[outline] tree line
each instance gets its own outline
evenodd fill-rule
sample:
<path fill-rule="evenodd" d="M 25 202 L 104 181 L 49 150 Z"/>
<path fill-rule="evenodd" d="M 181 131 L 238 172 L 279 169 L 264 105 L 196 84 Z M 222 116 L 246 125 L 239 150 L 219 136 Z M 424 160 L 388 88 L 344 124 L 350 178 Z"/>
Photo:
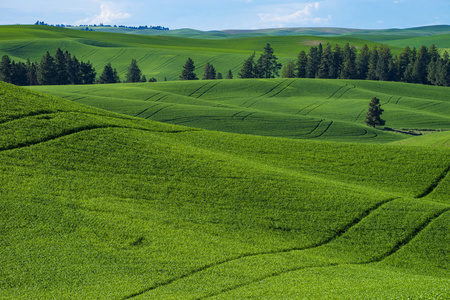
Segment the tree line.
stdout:
<path fill-rule="evenodd" d="M 290 60 L 283 66 L 279 63 L 272 47 L 268 43 L 264 48 L 262 53 L 257 60 L 255 51 L 244 63 L 237 77 L 244 79 L 249 78 L 273 78 L 278 77 L 281 69 L 281 76 L 285 78 L 300 78 L 349 79 L 393 81 L 444 86 L 450 86 L 450 61 L 449 54 L 446 50 L 441 55 L 434 45 L 429 48 L 422 46 L 418 49 L 406 46 L 398 56 L 393 56 L 388 45 L 375 46 L 371 49 L 366 45 L 362 46 L 358 53 L 356 47 L 347 43 L 343 48 L 337 44 L 332 48 L 330 44 L 314 46 L 310 48 L 309 52 L 301 51 L 298 56 L 296 62 Z M 96 71 L 90 62 L 79 61 L 67 51 L 63 53 L 59 48 L 53 58 L 48 51 L 39 62 L 14 62 L 6 54 L 0 63 L 0 80 L 18 85 L 53 85 L 107 83 L 117 83 L 121 82 L 116 70 L 109 62 L 104 68 L 100 76 L 96 80 Z M 146 82 L 147 80 L 139 68 L 134 58 L 128 69 L 125 82 Z M 197 80 L 193 59 L 188 58 L 179 77 L 180 80 Z M 224 77 L 209 61 L 204 68 L 202 79 L 206 80 L 215 79 L 223 79 Z M 227 79 L 233 79 L 233 74 L 230 68 L 225 77 Z M 148 82 L 155 82 L 156 78 L 150 78 Z"/>
<path fill-rule="evenodd" d="M 289 78 L 299 78 L 352 79 L 369 80 L 392 81 L 443 86 L 450 86 L 450 61 L 448 52 L 445 50 L 441 56 L 434 44 L 429 48 L 422 46 L 418 49 L 406 46 L 399 55 L 393 56 L 388 45 L 383 45 L 375 46 L 371 49 L 366 45 L 362 46 L 358 54 L 356 46 L 352 46 L 347 43 L 342 49 L 337 43 L 333 48 L 328 43 L 324 48 L 321 43 L 317 46 L 312 46 L 307 54 L 304 50 L 300 52 L 295 63 L 290 59 L 283 68 L 282 73 L 282 77 Z"/>

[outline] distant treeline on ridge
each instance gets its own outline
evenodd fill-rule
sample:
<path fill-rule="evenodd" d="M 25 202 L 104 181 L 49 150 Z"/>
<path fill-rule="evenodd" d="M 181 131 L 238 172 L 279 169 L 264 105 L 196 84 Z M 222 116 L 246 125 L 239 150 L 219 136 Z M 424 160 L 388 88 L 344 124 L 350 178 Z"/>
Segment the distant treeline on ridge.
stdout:
<path fill-rule="evenodd" d="M 146 25 L 142 26 L 135 26 L 115 25 L 105 25 L 102 23 L 98 24 L 100 25 L 93 24 L 95 25 L 76 25 L 78 26 L 73 25 L 57 24 L 56 25 L 48 24 L 42 21 L 38 21 L 33 25 L 42 25 L 46 26 L 63 27 L 61 28 L 70 27 L 75 27 L 79 26 L 84 27 L 115 27 L 133 29 L 143 30 L 144 29 L 165 30 L 170 30 L 169 28 L 161 26 L 150 26 Z"/>
<path fill-rule="evenodd" d="M 244 62 L 238 75 L 240 79 L 253 78 L 274 78 L 279 76 L 279 72 L 282 68 L 281 77 L 290 78 L 356 79 L 365 80 L 391 81 L 443 86 L 450 86 L 450 57 L 448 51 L 443 51 L 442 56 L 434 45 L 429 48 L 422 46 L 418 49 L 406 46 L 398 56 L 392 55 L 388 45 L 381 45 L 375 46 L 371 49 L 366 45 L 362 46 L 358 54 L 357 47 L 347 44 L 342 48 L 337 44 L 332 48 L 330 44 L 311 47 L 308 53 L 301 51 L 298 56 L 296 62 L 290 60 L 283 66 L 279 63 L 270 44 L 265 45 L 263 53 L 256 62 L 254 53 Z M 116 83 L 120 82 L 117 71 L 107 64 L 100 77 L 96 80 L 96 73 L 91 63 L 79 61 L 67 51 L 63 53 L 59 47 L 54 58 L 48 52 L 43 56 L 40 62 L 31 63 L 29 58 L 26 63 L 13 61 L 5 54 L 0 63 L 0 80 L 18 85 L 53 85 L 107 83 Z M 143 82 L 147 81 L 137 65 L 136 60 L 132 60 L 127 76 L 126 82 Z M 195 68 L 194 62 L 189 58 L 180 75 L 179 80 L 194 80 L 199 79 L 194 72 Z M 207 62 L 202 79 L 222 79 L 222 73 L 216 73 L 214 66 Z M 229 69 L 225 79 L 232 79 L 233 75 Z M 156 78 L 151 78 L 149 82 L 155 82 Z"/>

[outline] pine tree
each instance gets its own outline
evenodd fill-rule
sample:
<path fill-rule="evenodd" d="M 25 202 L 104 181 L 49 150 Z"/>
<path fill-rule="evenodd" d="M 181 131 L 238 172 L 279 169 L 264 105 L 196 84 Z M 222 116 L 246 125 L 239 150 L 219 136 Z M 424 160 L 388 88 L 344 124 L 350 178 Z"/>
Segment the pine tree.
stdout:
<path fill-rule="evenodd" d="M 17 63 L 13 61 L 12 64 L 12 74 L 11 83 L 16 85 L 23 86 L 27 85 L 27 70 L 26 66 L 23 62 L 19 62 Z"/>
<path fill-rule="evenodd" d="M 44 85 L 53 85 L 57 84 L 57 76 L 54 59 L 50 54 L 48 50 L 44 56 L 43 56 L 39 65 L 37 76 L 39 84 Z"/>
<path fill-rule="evenodd" d="M 133 83 L 140 82 L 142 74 L 140 68 L 138 67 L 136 59 L 132 59 L 131 63 L 128 69 L 128 71 L 126 77 L 126 82 L 131 83 Z"/>
<path fill-rule="evenodd" d="M 331 74 L 331 68 L 333 61 L 333 55 L 332 51 L 331 46 L 330 44 L 327 44 L 321 56 L 321 61 L 318 70 L 317 76 L 320 78 L 330 78 Z"/>
<path fill-rule="evenodd" d="M 254 52 L 244 63 L 239 74 L 237 75 L 242 79 L 255 78 L 254 70 L 255 64 L 254 62 L 255 54 Z"/>
<path fill-rule="evenodd" d="M 320 61 L 319 62 L 318 48 L 316 47 L 311 47 L 309 52 L 308 57 L 306 69 L 306 78 L 315 78 Z"/>
<path fill-rule="evenodd" d="M 37 67 L 35 62 L 31 63 L 29 59 L 27 59 L 26 67 L 27 69 L 27 85 L 33 86 L 38 84 L 37 75 Z"/>
<path fill-rule="evenodd" d="M 306 76 L 307 58 L 306 52 L 305 51 L 301 51 L 298 56 L 298 57 L 296 65 L 296 77 L 299 78 L 305 78 Z"/>
<path fill-rule="evenodd" d="M 406 46 L 403 50 L 398 56 L 398 62 L 397 66 L 398 72 L 398 77 L 400 81 L 407 82 L 406 75 L 405 77 L 406 70 L 411 60 L 412 52 L 409 46 Z"/>
<path fill-rule="evenodd" d="M 11 83 L 12 81 L 12 63 L 10 58 L 8 55 L 4 55 L 2 58 L 0 65 L 0 81 L 5 81 L 3 82 Z"/>
<path fill-rule="evenodd" d="M 190 58 L 188 58 L 188 59 L 183 67 L 183 70 L 180 76 L 179 77 L 180 80 L 198 80 L 197 75 L 194 73 L 195 69 L 194 61 Z"/>
<path fill-rule="evenodd" d="M 412 73 L 413 81 L 414 83 L 425 84 L 428 82 L 427 70 L 429 62 L 429 59 L 428 50 L 426 46 L 421 46 L 418 51 L 417 53 L 417 57 L 414 63 Z"/>
<path fill-rule="evenodd" d="M 223 79 L 223 77 L 221 73 L 219 71 L 217 74 L 217 79 L 219 80 Z"/>
<path fill-rule="evenodd" d="M 343 62 L 342 50 L 338 44 L 335 44 L 335 46 L 333 49 L 333 62 L 330 69 L 330 75 L 329 77 L 334 79 L 339 78 L 341 71 L 341 69 Z"/>
<path fill-rule="evenodd" d="M 95 83 L 96 73 L 95 69 L 92 65 L 90 61 L 86 62 L 81 62 L 80 67 L 81 77 L 83 85 L 84 84 L 93 84 Z"/>
<path fill-rule="evenodd" d="M 379 54 L 376 67 L 376 75 L 377 79 L 383 81 L 387 81 L 391 80 L 391 73 L 389 68 L 391 63 L 392 63 L 392 55 L 391 55 L 389 46 L 385 44 L 382 44 L 379 49 L 378 54 Z"/>
<path fill-rule="evenodd" d="M 379 55 L 378 56 L 378 51 L 376 46 L 375 45 L 371 52 L 369 60 L 369 66 L 367 74 L 367 79 L 370 80 L 378 80 L 377 71 L 377 66 Z"/>
<path fill-rule="evenodd" d="M 102 73 L 99 78 L 99 83 L 102 84 L 117 83 L 119 78 L 118 79 L 117 73 L 115 68 L 114 71 L 110 63 L 108 63 L 104 68 L 103 72 Z"/>
<path fill-rule="evenodd" d="M 369 108 L 366 116 L 365 123 L 369 126 L 373 127 L 374 128 L 377 126 L 381 126 L 385 125 L 385 120 L 381 119 L 381 116 L 384 110 L 381 107 L 381 105 L 378 98 L 374 96 L 369 104 Z"/>
<path fill-rule="evenodd" d="M 277 63 L 278 58 L 274 55 L 274 51 L 270 44 L 267 44 L 264 48 L 264 52 L 263 52 L 258 60 L 257 67 L 258 72 L 255 72 L 256 77 L 261 78 L 274 78 L 279 75 L 279 72 L 281 68 L 281 64 Z"/>
<path fill-rule="evenodd" d="M 366 44 L 364 44 L 359 53 L 356 60 L 356 66 L 357 78 L 362 80 L 366 79 L 368 70 L 369 68 L 370 50 Z"/>
<path fill-rule="evenodd" d="M 294 78 L 295 76 L 295 72 L 294 74 L 295 68 L 295 66 L 293 62 L 289 59 L 287 63 L 284 66 L 282 70 L 282 77 L 285 78 Z"/>
<path fill-rule="evenodd" d="M 60 85 L 65 85 L 69 83 L 69 76 L 67 68 L 66 58 L 64 54 L 60 48 L 58 48 L 54 58 L 55 64 L 56 79 L 55 84 Z"/>
<path fill-rule="evenodd" d="M 233 74 L 230 68 L 227 73 L 226 79 L 233 79 Z"/>
<path fill-rule="evenodd" d="M 205 65 L 204 72 L 202 78 L 204 80 L 211 80 L 216 79 L 216 71 L 213 65 L 208 62 L 207 61 L 206 67 Z"/>
<path fill-rule="evenodd" d="M 345 79 L 356 79 L 357 77 L 356 64 L 356 50 L 354 46 L 350 46 L 348 43 L 344 46 L 343 53 L 343 64 L 340 76 L 340 78 Z"/>

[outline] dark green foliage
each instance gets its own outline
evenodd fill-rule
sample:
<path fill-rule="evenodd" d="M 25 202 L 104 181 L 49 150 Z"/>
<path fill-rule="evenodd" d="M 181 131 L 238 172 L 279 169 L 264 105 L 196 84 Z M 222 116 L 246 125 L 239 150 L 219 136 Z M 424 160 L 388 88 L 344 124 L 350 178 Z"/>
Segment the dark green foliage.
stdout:
<path fill-rule="evenodd" d="M 157 82 L 157 79 L 153 77 L 151 78 L 147 81 L 152 83 L 154 82 Z M 166 79 L 165 81 L 167 81 Z"/>
<path fill-rule="evenodd" d="M 315 78 L 318 68 L 320 61 L 319 55 L 318 48 L 314 46 L 315 47 L 311 47 L 308 56 L 306 68 L 306 78 Z"/>
<path fill-rule="evenodd" d="M 209 80 L 216 79 L 216 71 L 213 65 L 208 62 L 207 61 L 205 68 L 204 67 L 204 72 L 202 78 L 204 80 Z"/>
<path fill-rule="evenodd" d="M 331 46 L 330 44 L 327 44 L 321 56 L 321 60 L 320 64 L 318 68 L 317 77 L 326 79 L 327 78 L 331 78 L 331 70 L 333 63 L 333 55 L 332 51 Z"/>
<path fill-rule="evenodd" d="M 293 61 L 289 59 L 287 63 L 283 66 L 282 73 L 282 78 L 295 78 L 295 65 Z"/>
<path fill-rule="evenodd" d="M 47 52 L 42 58 L 38 68 L 38 72 L 37 76 L 39 84 L 42 85 L 56 85 L 58 81 L 57 80 L 57 71 L 56 71 L 54 58 L 52 57 L 48 51 Z"/>
<path fill-rule="evenodd" d="M 370 80 L 378 80 L 377 71 L 377 67 L 379 56 L 378 51 L 376 46 L 374 46 L 371 52 L 369 60 L 369 64 L 367 74 L 367 79 Z"/>
<path fill-rule="evenodd" d="M 128 71 L 126 77 L 126 82 L 130 83 L 141 82 L 141 76 L 142 74 L 140 69 L 137 64 L 137 61 L 134 59 L 132 59 L 131 63 L 128 69 Z"/>
<path fill-rule="evenodd" d="M 255 68 L 255 64 L 254 59 L 256 54 L 254 52 L 244 63 L 239 74 L 238 75 L 240 79 L 244 79 L 253 78 L 255 77 L 254 68 Z"/>
<path fill-rule="evenodd" d="M 95 82 L 96 74 L 95 69 L 92 65 L 90 61 L 86 62 L 81 62 L 80 68 L 81 72 L 82 83 L 87 84 L 94 84 Z M 74 62 L 76 60 L 75 56 L 74 58 Z"/>
<path fill-rule="evenodd" d="M 340 78 L 345 79 L 355 79 L 357 78 L 356 57 L 356 49 L 354 46 L 350 46 L 348 43 L 344 46 L 343 53 L 343 64 L 341 73 Z"/>
<path fill-rule="evenodd" d="M 3 81 L 8 83 L 12 83 L 12 64 L 11 60 L 8 55 L 4 55 L 2 58 L 0 65 L 0 81 Z"/>
<path fill-rule="evenodd" d="M 366 44 L 361 48 L 361 49 L 358 56 L 356 61 L 356 65 L 357 79 L 361 79 L 362 80 L 366 79 L 369 66 L 370 54 L 370 50 Z"/>
<path fill-rule="evenodd" d="M 99 83 L 101 84 L 116 83 L 120 82 L 119 75 L 118 77 L 117 72 L 115 68 L 114 71 L 110 63 L 108 63 L 104 68 L 104 69 L 99 79 Z"/>
<path fill-rule="evenodd" d="M 301 51 L 298 56 L 297 62 L 296 65 L 296 74 L 297 78 L 305 78 L 306 76 L 307 61 L 308 59 L 307 55 L 305 51 Z"/>
<path fill-rule="evenodd" d="M 69 83 L 69 76 L 68 69 L 72 69 L 71 62 L 72 64 L 72 59 L 66 59 L 66 57 L 60 48 L 58 48 L 54 57 L 55 65 L 56 78 L 54 84 L 59 85 L 65 85 Z"/>
<path fill-rule="evenodd" d="M 278 76 L 282 65 L 277 62 L 278 58 L 274 54 L 274 49 L 268 44 L 264 47 L 264 51 L 258 60 L 256 67 L 255 76 L 257 78 L 274 78 Z"/>
<path fill-rule="evenodd" d="M 233 79 L 233 74 L 230 68 L 227 73 L 226 79 Z"/>
<path fill-rule="evenodd" d="M 223 75 L 219 72 L 217 74 L 217 79 L 219 80 L 223 79 Z"/>
<path fill-rule="evenodd" d="M 376 97 L 374 97 L 369 104 L 369 108 L 366 116 L 365 123 L 369 126 L 373 127 L 374 128 L 377 126 L 384 126 L 385 124 L 385 120 L 381 119 L 381 116 L 384 110 L 381 107 L 380 100 Z"/>
<path fill-rule="evenodd" d="M 198 80 L 197 75 L 194 73 L 195 69 L 194 61 L 190 58 L 188 58 L 188 59 L 183 67 L 183 70 L 180 76 L 179 77 L 180 80 Z"/>

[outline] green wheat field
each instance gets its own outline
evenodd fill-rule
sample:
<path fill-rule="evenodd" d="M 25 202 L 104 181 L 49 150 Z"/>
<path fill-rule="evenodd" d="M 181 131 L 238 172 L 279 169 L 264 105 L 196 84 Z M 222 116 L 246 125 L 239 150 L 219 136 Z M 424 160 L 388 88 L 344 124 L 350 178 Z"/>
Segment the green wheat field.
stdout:
<path fill-rule="evenodd" d="M 0 299 L 450 299 L 450 93 L 448 88 L 400 83 L 356 80 L 276 79 L 176 81 L 184 63 L 189 55 L 198 63 L 198 69 L 211 60 L 222 73 L 231 68 L 236 75 L 246 57 L 270 42 L 282 62 L 295 58 L 300 50 L 308 49 L 313 40 L 373 45 L 382 39 L 377 35 L 372 42 L 352 36 L 266 36 L 235 39 L 200 39 L 83 31 L 39 26 L 0 26 L 0 53 L 18 61 L 37 60 L 47 51 L 54 52 L 58 47 L 94 64 L 98 73 L 110 61 L 123 77 L 132 58 L 137 59 L 145 76 L 167 77 L 168 82 L 100 85 L 18 87 L 0 81 Z M 370 128 L 363 123 L 371 97 L 378 97 L 382 105 L 387 128 Z M 398 38 L 393 49 L 402 49 Z"/>

